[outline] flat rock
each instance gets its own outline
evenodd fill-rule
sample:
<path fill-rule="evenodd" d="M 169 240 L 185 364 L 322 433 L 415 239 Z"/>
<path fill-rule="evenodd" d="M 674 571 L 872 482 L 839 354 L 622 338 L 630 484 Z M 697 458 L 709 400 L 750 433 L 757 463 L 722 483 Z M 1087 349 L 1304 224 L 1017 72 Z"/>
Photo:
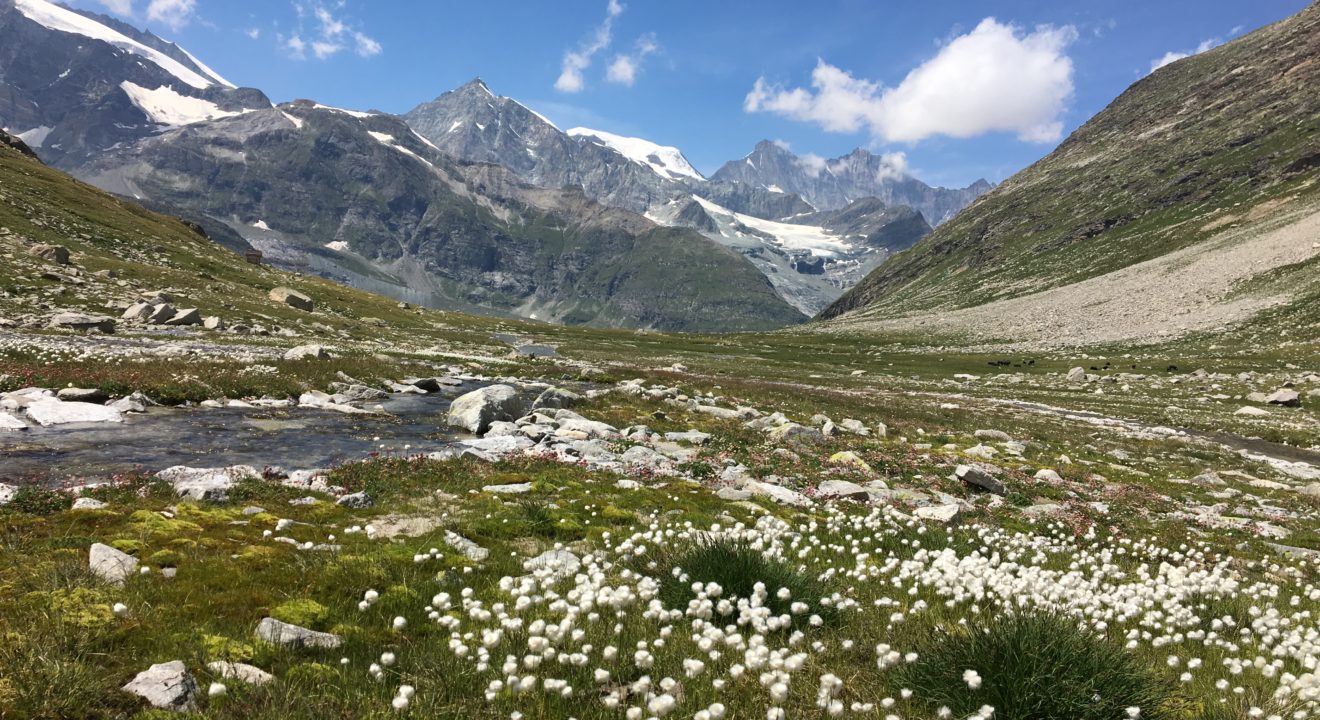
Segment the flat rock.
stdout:
<path fill-rule="evenodd" d="M 961 507 L 956 503 L 919 507 L 913 510 L 913 516 L 919 519 L 947 524 L 958 523 L 961 518 Z"/>
<path fill-rule="evenodd" d="M 1034 478 L 1041 481 L 1059 483 L 1063 481 L 1063 479 L 1056 470 L 1046 468 L 1048 469 L 1041 469 L 1034 474 Z"/>
<path fill-rule="evenodd" d="M 158 472 L 156 477 L 171 483 L 177 496 L 200 501 L 222 502 L 228 499 L 228 491 L 240 480 L 261 477 L 261 473 L 251 466 L 240 465 L 222 468 L 194 468 L 186 466 L 174 466 Z"/>
<path fill-rule="evenodd" d="M 852 482 L 843 480 L 831 479 L 820 483 L 816 489 L 815 496 L 820 499 L 847 499 L 864 502 L 870 499 L 870 492 L 862 486 Z"/>
<path fill-rule="evenodd" d="M 72 504 L 72 510 L 98 510 L 107 507 L 108 503 L 89 497 L 79 497 Z"/>
<path fill-rule="evenodd" d="M 136 558 L 109 546 L 99 543 L 94 543 L 89 550 L 89 565 L 92 573 L 107 582 L 115 584 L 122 584 L 126 578 L 134 574 L 137 570 L 139 562 Z"/>
<path fill-rule="evenodd" d="M 70 388 L 61 388 L 57 394 L 59 400 L 67 402 L 77 402 L 101 404 L 105 402 L 109 399 L 109 395 L 98 388 Z"/>
<path fill-rule="evenodd" d="M 979 439 L 1003 442 L 1011 440 L 1010 434 L 1002 431 L 990 429 L 979 429 L 974 432 L 974 436 Z"/>
<path fill-rule="evenodd" d="M 542 392 L 532 404 L 532 409 L 551 409 L 570 408 L 580 403 L 584 399 L 580 394 L 560 388 L 551 388 Z"/>
<path fill-rule="evenodd" d="M 869 475 L 874 474 L 873 470 L 869 464 L 865 462 L 862 458 L 852 451 L 842 451 L 832 455 L 829 459 L 830 464 L 848 467 Z"/>
<path fill-rule="evenodd" d="M 197 709 L 196 700 L 198 689 L 195 679 L 187 670 L 183 662 L 178 660 L 154 665 L 138 674 L 121 689 L 146 699 L 153 707 L 181 712 L 190 712 Z"/>
<path fill-rule="evenodd" d="M 284 353 L 283 359 L 289 361 L 308 359 L 324 360 L 333 357 L 327 348 L 318 344 L 308 344 L 292 348 Z"/>
<path fill-rule="evenodd" d="M 489 485 L 482 487 L 482 491 L 497 494 L 524 494 L 532 491 L 532 487 L 531 483 L 515 483 L 511 484 Z"/>
<path fill-rule="evenodd" d="M 663 435 L 666 441 L 677 443 L 687 443 L 700 446 L 705 444 L 710 438 L 710 434 L 695 430 L 677 432 L 668 432 Z"/>
<path fill-rule="evenodd" d="M 1234 415 L 1252 417 L 1265 417 L 1270 415 L 1269 411 L 1253 406 L 1243 406 L 1233 413 Z"/>
<path fill-rule="evenodd" d="M 28 425 L 17 417 L 6 412 L 0 411 L 0 432 L 7 431 L 18 431 L 27 429 Z"/>
<path fill-rule="evenodd" d="M 1300 395 L 1296 390 L 1285 388 L 1276 391 L 1265 398 L 1265 402 L 1269 404 L 1291 407 L 1299 407 L 1301 404 L 1300 399 Z"/>
<path fill-rule="evenodd" d="M 252 685 L 265 685 L 274 679 L 273 675 L 254 666 L 242 663 L 222 661 L 215 661 L 207 664 L 207 669 L 217 676 L 226 679 L 235 680 Z"/>
<path fill-rule="evenodd" d="M 203 322 L 203 318 L 199 309 L 194 308 L 178 310 L 169 320 L 163 323 L 169 326 L 188 326 L 201 325 Z"/>
<path fill-rule="evenodd" d="M 315 648 L 336 649 L 342 644 L 342 637 L 333 634 L 315 631 L 299 626 L 283 622 L 271 617 L 266 617 L 260 621 L 255 631 L 257 637 L 267 642 L 289 648 Z"/>
<path fill-rule="evenodd" d="M 122 414 L 117 410 L 110 407 L 80 402 L 64 402 L 58 399 L 47 398 L 31 403 L 25 410 L 31 419 L 43 427 L 80 423 L 122 422 Z"/>
<path fill-rule="evenodd" d="M 810 507 L 814 505 L 813 501 L 805 495 L 794 490 L 777 485 L 759 481 L 752 480 L 744 483 L 743 488 L 751 493 L 769 498 L 781 504 L 797 507 Z"/>
<path fill-rule="evenodd" d="M 826 439 L 823 433 L 817 429 L 789 422 L 772 429 L 769 434 L 770 440 L 775 443 L 781 443 L 799 447 L 824 444 Z"/>
<path fill-rule="evenodd" d="M 49 327 L 66 329 L 85 332 L 96 331 L 111 335 L 115 329 L 116 321 L 112 318 L 84 313 L 70 312 L 62 312 L 54 315 L 48 321 Z"/>
<path fill-rule="evenodd" d="M 499 435 L 497 436 L 489 436 L 478 439 L 460 441 L 460 446 L 498 455 L 504 455 L 522 452 L 536 445 L 531 439 L 523 435 Z"/>

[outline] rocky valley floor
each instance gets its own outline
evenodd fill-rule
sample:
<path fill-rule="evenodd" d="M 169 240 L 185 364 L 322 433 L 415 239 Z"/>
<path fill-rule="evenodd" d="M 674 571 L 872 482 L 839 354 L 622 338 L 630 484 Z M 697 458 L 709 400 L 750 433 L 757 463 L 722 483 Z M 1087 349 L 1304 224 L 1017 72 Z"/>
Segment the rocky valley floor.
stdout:
<path fill-rule="evenodd" d="M 374 717 L 980 717 L 1306 718 L 1320 715 L 1320 531 L 1320 376 L 1306 343 L 1250 354 L 1234 348 L 1134 347 L 1108 352 L 994 356 L 919 347 L 869 336 L 772 335 L 672 336 L 465 319 L 440 333 L 387 344 L 298 329 L 261 335 L 124 323 L 113 336 L 62 330 L 10 330 L 0 341 L 0 433 L 0 527 L 0 717 Z M 94 467 L 88 436 L 105 445 L 110 466 Z"/>

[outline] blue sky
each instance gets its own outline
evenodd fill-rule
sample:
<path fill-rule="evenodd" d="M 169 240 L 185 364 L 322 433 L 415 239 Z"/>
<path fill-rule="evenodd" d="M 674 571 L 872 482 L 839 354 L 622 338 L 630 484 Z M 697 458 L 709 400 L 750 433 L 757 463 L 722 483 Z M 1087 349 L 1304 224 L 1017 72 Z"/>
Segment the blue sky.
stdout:
<path fill-rule="evenodd" d="M 705 174 L 744 154 L 760 139 L 782 139 L 797 153 L 833 157 L 860 146 L 882 153 L 931 184 L 960 186 L 982 177 L 998 182 L 1037 159 L 1161 60 L 1204 49 L 1297 12 L 1308 0 L 1121 0 L 1083 3 L 1033 0 L 752 2 L 592 0 L 450 2 L 438 0 L 74 0 L 72 4 L 118 15 L 179 43 L 235 84 L 260 87 L 278 102 L 304 97 L 343 107 L 401 112 L 479 75 L 498 94 L 514 97 L 565 128 L 582 125 L 677 146 Z"/>

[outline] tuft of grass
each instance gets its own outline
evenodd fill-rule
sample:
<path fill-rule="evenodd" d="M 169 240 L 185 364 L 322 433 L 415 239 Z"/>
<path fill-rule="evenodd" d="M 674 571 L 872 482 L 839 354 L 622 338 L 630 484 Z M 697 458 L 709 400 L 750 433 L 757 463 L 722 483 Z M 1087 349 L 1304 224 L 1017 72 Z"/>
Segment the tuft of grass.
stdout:
<path fill-rule="evenodd" d="M 748 544 L 721 538 L 702 542 L 671 560 L 663 576 L 659 598 L 669 608 L 686 608 L 695 595 L 692 589 L 693 583 L 717 583 L 722 590 L 721 598 L 752 598 L 757 583 L 763 583 L 767 594 L 765 604 L 775 615 L 788 614 L 794 601 L 806 603 L 814 613 L 828 620 L 835 614 L 832 608 L 821 604 L 820 599 L 828 594 L 824 584 L 814 577 L 802 572 L 780 559 L 767 556 Z M 791 596 L 786 599 L 778 598 L 778 590 L 787 587 Z M 799 615 L 794 618 L 804 622 L 809 615 Z"/>
<path fill-rule="evenodd" d="M 21 486 L 16 493 L 6 509 L 38 516 L 46 516 L 66 510 L 70 507 L 71 501 L 69 496 L 55 490 L 39 486 Z"/>
<path fill-rule="evenodd" d="M 986 705 L 995 707 L 995 716 L 1020 720 L 1109 720 L 1126 717 L 1126 708 L 1139 706 L 1143 720 L 1160 720 L 1171 717 L 1166 710 L 1174 701 L 1172 688 L 1146 663 L 1117 644 L 1083 630 L 1075 618 L 1048 611 L 1023 611 L 1012 614 L 983 617 L 968 626 L 949 628 L 946 634 L 931 636 L 920 650 L 917 662 L 895 668 L 896 680 L 930 705 L 931 710 L 947 706 L 955 717 L 966 717 Z M 983 680 L 979 689 L 971 689 L 963 676 L 967 670 L 975 670 Z"/>

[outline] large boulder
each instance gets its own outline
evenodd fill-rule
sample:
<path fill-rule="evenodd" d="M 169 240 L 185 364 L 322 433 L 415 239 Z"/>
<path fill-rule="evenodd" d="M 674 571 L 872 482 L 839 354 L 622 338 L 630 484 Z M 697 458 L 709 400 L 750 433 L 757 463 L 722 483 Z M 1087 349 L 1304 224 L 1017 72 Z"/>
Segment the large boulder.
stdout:
<path fill-rule="evenodd" d="M 450 426 L 461 428 L 475 434 L 483 434 L 494 421 L 512 421 L 518 418 L 522 413 L 523 402 L 516 389 L 507 385 L 492 385 L 463 395 L 453 401 L 448 412 L 447 421 Z"/>
<path fill-rule="evenodd" d="M 43 427 L 79 423 L 122 422 L 122 414 L 117 410 L 110 407 L 83 402 L 66 402 L 52 398 L 43 398 L 27 406 L 26 411 L 29 417 Z"/>
<path fill-rule="evenodd" d="M 277 287 L 269 292 L 269 298 L 273 301 L 284 304 L 297 309 L 309 312 L 313 311 L 314 307 L 313 300 L 308 296 L 296 290 L 286 287 Z"/>
<path fill-rule="evenodd" d="M 1275 405 L 1291 407 L 1296 407 L 1301 406 L 1300 395 L 1296 390 L 1285 388 L 1276 391 L 1265 398 L 1266 403 Z"/>
<path fill-rule="evenodd" d="M 545 390 L 537 397 L 532 406 L 533 409 L 557 409 L 570 408 L 582 401 L 582 396 L 571 391 L 556 387 Z"/>
<path fill-rule="evenodd" d="M 969 465 L 960 465 L 955 470 L 954 477 L 968 485 L 1002 496 L 1007 494 L 1007 490 L 1003 483 L 984 469 Z"/>
<path fill-rule="evenodd" d="M 134 557 L 109 546 L 99 543 L 94 543 L 89 550 L 89 564 L 91 572 L 98 577 L 107 582 L 115 584 L 122 584 L 124 580 L 135 573 L 138 567 L 138 560 Z"/>
<path fill-rule="evenodd" d="M 29 250 L 30 255 L 62 265 L 70 263 L 70 254 L 68 249 L 62 246 L 47 244 L 37 244 L 32 246 Z"/>
<path fill-rule="evenodd" d="M 150 324 L 164 324 L 171 320 L 176 314 L 175 308 L 167 302 L 163 302 L 151 306 L 150 310 L 146 316 L 145 321 Z"/>
<path fill-rule="evenodd" d="M 153 707 L 181 712 L 191 712 L 197 710 L 196 701 L 198 690 L 196 682 L 181 660 L 153 665 L 148 669 L 137 674 L 132 681 L 124 685 L 122 689 L 146 699 Z"/>
<path fill-rule="evenodd" d="M 1077 383 L 1084 382 L 1086 378 L 1086 372 L 1084 367 L 1075 367 L 1070 369 L 1065 378 L 1068 383 Z"/>
<path fill-rule="evenodd" d="M 79 331 L 84 332 L 97 331 L 107 334 L 113 334 L 116 323 L 112 318 L 76 312 L 61 312 L 52 316 L 48 322 L 49 327 Z"/>
<path fill-rule="evenodd" d="M 772 429 L 769 434 L 771 441 L 799 447 L 811 445 L 820 445 L 825 443 L 826 439 L 824 435 L 820 430 L 795 423 L 789 422 Z"/>
<path fill-rule="evenodd" d="M 199 309 L 193 308 L 178 310 L 165 324 L 171 326 L 189 326 L 202 324 L 203 318 Z"/>
<path fill-rule="evenodd" d="M 267 616 L 258 625 L 255 632 L 256 636 L 262 640 L 277 645 L 290 648 L 315 648 L 336 649 L 342 644 L 342 638 L 334 634 L 315 631 L 295 625 L 283 622 Z"/>
<path fill-rule="evenodd" d="M 65 402 L 76 402 L 100 404 L 105 402 L 109 399 L 109 395 L 104 391 L 98 388 L 77 388 L 70 387 L 60 389 L 57 394 L 58 399 Z"/>
<path fill-rule="evenodd" d="M 0 411 L 0 432 L 9 431 L 17 431 L 27 429 L 27 424 L 18 418 L 6 412 Z"/>

